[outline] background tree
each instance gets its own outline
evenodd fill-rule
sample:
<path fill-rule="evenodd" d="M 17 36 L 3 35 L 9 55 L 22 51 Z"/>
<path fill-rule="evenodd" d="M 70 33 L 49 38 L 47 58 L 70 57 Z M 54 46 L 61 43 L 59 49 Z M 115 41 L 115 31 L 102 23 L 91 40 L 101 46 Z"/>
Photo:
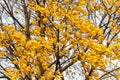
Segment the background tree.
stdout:
<path fill-rule="evenodd" d="M 0 66 L 0 78 L 4 78 L 8 80 L 62 80 L 66 79 L 73 80 L 77 78 L 85 80 L 93 80 L 116 79 L 120 79 L 120 69 L 119 65 L 120 55 L 120 36 L 119 34 L 120 30 L 119 26 L 120 16 L 120 0 L 2 0 L 1 2 L 0 9 L 1 13 L 0 14 L 0 60 L 1 61 Z"/>

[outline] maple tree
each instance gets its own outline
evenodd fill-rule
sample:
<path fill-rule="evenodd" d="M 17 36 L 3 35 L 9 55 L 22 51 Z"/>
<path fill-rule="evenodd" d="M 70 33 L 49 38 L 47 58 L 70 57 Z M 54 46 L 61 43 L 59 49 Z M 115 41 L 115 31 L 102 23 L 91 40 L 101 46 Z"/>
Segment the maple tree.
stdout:
<path fill-rule="evenodd" d="M 0 78 L 4 78 L 8 80 L 66 80 L 66 78 L 73 80 L 76 75 L 82 76 L 85 80 L 99 80 L 110 79 L 108 80 L 120 79 L 120 69 L 119 65 L 120 55 L 120 34 L 119 36 L 120 30 L 120 0 L 62 0 L 2 0 L 0 3 L 0 48 Z M 80 73 L 78 75 L 77 71 Z"/>

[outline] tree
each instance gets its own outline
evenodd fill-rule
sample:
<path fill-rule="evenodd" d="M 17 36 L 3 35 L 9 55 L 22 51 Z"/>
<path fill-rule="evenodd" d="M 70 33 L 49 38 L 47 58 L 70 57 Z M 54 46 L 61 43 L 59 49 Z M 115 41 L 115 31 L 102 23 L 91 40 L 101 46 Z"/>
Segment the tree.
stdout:
<path fill-rule="evenodd" d="M 0 68 L 0 78 L 4 78 L 8 80 L 66 80 L 67 77 L 70 80 L 74 80 L 76 75 L 82 76 L 85 80 L 89 80 L 120 79 L 120 69 L 119 65 L 120 55 L 120 34 L 119 36 L 120 28 L 120 0 L 2 0 L 0 7 L 1 12 L 0 15 L 0 50 L 0 57 L 1 61 Z"/>

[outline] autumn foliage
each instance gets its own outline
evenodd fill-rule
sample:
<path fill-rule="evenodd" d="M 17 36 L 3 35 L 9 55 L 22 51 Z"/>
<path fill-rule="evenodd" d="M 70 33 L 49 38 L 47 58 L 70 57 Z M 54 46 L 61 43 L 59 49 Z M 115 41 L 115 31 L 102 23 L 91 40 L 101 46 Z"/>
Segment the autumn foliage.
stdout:
<path fill-rule="evenodd" d="M 2 0 L 0 3 L 0 61 L 0 79 L 15 80 L 75 80 L 76 78 L 79 80 L 113 80 L 120 79 L 120 67 L 119 63 L 120 57 L 120 17 L 120 0 Z"/>

